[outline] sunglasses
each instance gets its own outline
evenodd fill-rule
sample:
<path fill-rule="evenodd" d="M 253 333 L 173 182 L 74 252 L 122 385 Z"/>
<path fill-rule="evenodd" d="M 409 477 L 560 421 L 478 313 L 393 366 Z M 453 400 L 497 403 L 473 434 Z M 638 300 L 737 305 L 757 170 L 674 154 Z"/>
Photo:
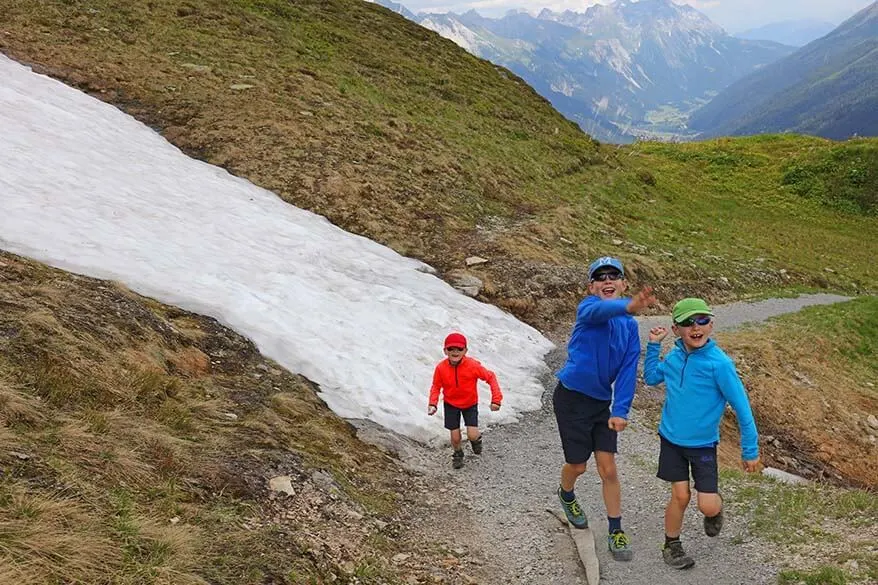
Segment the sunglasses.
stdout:
<path fill-rule="evenodd" d="M 677 326 L 684 327 L 691 327 L 694 325 L 705 326 L 711 323 L 713 317 L 709 316 L 695 316 L 676 323 Z"/>
<path fill-rule="evenodd" d="M 446 351 L 453 352 L 461 352 L 465 350 L 465 348 L 461 347 L 445 347 Z"/>
<path fill-rule="evenodd" d="M 597 281 L 603 282 L 608 280 L 613 281 L 617 281 L 623 278 L 622 274 L 618 272 L 605 272 L 593 275 L 591 279 L 592 282 Z"/>

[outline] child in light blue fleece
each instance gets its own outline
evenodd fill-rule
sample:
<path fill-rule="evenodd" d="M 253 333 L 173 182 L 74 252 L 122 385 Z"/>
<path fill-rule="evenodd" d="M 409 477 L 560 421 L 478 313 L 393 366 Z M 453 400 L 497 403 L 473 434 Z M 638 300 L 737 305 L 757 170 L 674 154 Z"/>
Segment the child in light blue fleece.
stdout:
<path fill-rule="evenodd" d="M 649 385 L 665 384 L 666 393 L 658 431 L 661 439 L 661 446 L 657 477 L 671 483 L 671 498 L 665 510 L 665 544 L 662 550 L 665 562 L 674 568 L 685 569 L 694 565 L 694 560 L 684 552 L 680 539 L 684 512 L 690 500 L 690 471 L 696 488 L 698 508 L 704 515 L 704 530 L 709 537 L 718 536 L 723 524 L 722 499 L 718 492 L 717 444 L 719 440 L 719 427 L 727 402 L 734 408 L 740 429 L 743 467 L 747 472 L 756 472 L 759 466 L 758 435 L 747 394 L 732 361 L 709 336 L 712 331 L 714 314 L 703 299 L 687 298 L 677 303 L 673 310 L 673 331 L 678 337 L 674 347 L 662 361 L 660 357 L 661 342 L 669 332 L 663 326 L 650 329 L 644 368 L 644 380 Z"/>

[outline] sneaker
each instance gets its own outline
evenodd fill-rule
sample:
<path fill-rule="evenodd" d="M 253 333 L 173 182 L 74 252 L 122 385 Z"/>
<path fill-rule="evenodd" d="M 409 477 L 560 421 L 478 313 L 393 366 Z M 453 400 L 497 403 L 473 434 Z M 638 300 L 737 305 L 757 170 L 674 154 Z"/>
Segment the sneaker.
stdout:
<path fill-rule="evenodd" d="M 716 516 L 710 517 L 705 516 L 703 520 L 704 533 L 709 537 L 714 537 L 718 536 L 723 526 L 724 519 L 723 512 L 723 506 L 720 511 Z"/>
<path fill-rule="evenodd" d="M 630 561 L 633 557 L 633 551 L 631 547 L 629 539 L 624 532 L 625 531 L 617 530 L 608 535 L 608 547 L 614 559 L 618 561 Z"/>
<path fill-rule="evenodd" d="M 581 529 L 588 528 L 588 521 L 577 499 L 570 502 L 565 501 L 561 494 L 561 489 L 559 486 L 558 491 L 558 497 L 568 521 L 573 527 Z"/>
<path fill-rule="evenodd" d="M 473 454 L 478 455 L 482 454 L 483 445 L 481 436 L 475 440 L 470 442 Z"/>
<path fill-rule="evenodd" d="M 452 457 L 452 465 L 454 469 L 458 469 L 462 468 L 463 464 L 464 454 L 463 450 L 454 450 Z"/>
<path fill-rule="evenodd" d="M 695 561 L 687 555 L 683 549 L 682 544 L 678 539 L 664 545 L 662 549 L 662 553 L 665 563 L 674 568 L 679 569 L 688 569 L 695 565 Z"/>

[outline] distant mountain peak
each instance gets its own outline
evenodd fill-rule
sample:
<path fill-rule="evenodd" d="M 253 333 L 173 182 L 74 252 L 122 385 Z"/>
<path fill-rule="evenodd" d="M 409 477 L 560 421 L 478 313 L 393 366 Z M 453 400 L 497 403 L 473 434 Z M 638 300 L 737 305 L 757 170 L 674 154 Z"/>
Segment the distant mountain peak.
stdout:
<path fill-rule="evenodd" d="M 693 108 L 738 78 L 788 53 L 793 49 L 774 44 L 739 40 L 734 38 L 696 9 L 667 0 L 617 0 L 610 4 L 595 4 L 580 12 L 572 10 L 556 11 L 545 8 L 536 13 L 525 11 L 509 11 L 501 18 L 482 17 L 473 9 L 460 16 L 453 13 L 421 15 L 419 22 L 482 58 L 507 67 L 520 76 L 570 118 L 576 120 L 588 132 L 610 140 L 638 136 L 637 132 L 689 132 L 680 122 Z"/>
<path fill-rule="evenodd" d="M 878 99 L 878 1 L 860 11 L 829 33 L 807 44 L 785 58 L 735 82 L 689 118 L 689 127 L 713 136 L 785 132 L 789 131 L 816 135 L 834 139 L 845 139 L 853 135 L 878 135 L 878 119 L 875 115 L 875 105 Z"/>

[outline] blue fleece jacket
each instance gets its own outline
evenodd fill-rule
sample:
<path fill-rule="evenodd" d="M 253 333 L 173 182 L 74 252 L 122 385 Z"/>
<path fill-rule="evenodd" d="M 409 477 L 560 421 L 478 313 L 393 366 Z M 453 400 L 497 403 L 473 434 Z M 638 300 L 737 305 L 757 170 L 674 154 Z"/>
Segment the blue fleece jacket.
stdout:
<path fill-rule="evenodd" d="M 626 418 L 634 395 L 640 346 L 637 323 L 626 311 L 631 299 L 602 300 L 593 295 L 585 298 L 578 306 L 576 320 L 568 345 L 568 356 L 565 364 L 558 374 L 559 381 L 568 389 L 582 393 L 599 400 L 612 400 L 611 416 Z"/>
<path fill-rule="evenodd" d="M 661 344 L 657 342 L 648 342 L 644 368 L 644 379 L 649 386 L 665 382 L 666 394 L 659 426 L 659 434 L 667 440 L 679 446 L 696 448 L 714 446 L 719 440 L 719 425 L 728 401 L 736 413 L 741 436 L 742 458 L 747 461 L 758 458 L 758 432 L 745 389 L 736 371 L 734 363 L 711 338 L 699 349 L 687 353 L 682 340 L 677 339 L 675 346 L 661 362 L 660 357 Z"/>

